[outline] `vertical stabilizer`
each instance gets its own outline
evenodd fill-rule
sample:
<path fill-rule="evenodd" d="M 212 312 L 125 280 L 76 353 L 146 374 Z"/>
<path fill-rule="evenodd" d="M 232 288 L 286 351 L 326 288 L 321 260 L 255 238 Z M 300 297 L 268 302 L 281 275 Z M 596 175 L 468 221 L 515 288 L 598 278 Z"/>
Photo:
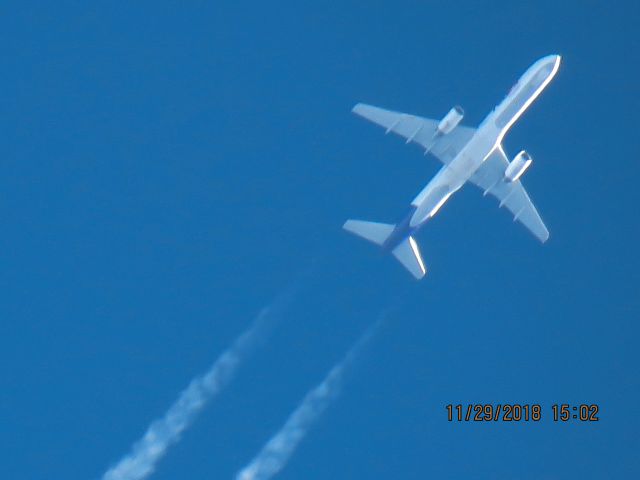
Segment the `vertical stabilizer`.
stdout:
<path fill-rule="evenodd" d="M 426 273 L 426 268 L 423 261 L 417 244 L 413 237 L 409 236 L 392 251 L 392 253 L 413 276 L 418 280 L 424 277 Z"/>

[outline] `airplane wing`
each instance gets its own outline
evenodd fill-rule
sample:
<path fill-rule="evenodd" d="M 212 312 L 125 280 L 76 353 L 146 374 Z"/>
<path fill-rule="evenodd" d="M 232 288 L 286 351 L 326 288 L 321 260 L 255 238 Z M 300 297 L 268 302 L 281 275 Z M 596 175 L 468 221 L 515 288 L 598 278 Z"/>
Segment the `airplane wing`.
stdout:
<path fill-rule="evenodd" d="M 365 104 L 359 103 L 351 110 L 356 114 L 385 128 L 387 133 L 393 132 L 405 138 L 407 143 L 413 142 L 420 145 L 437 158 L 444 164 L 450 163 L 471 138 L 475 132 L 474 128 L 458 126 L 448 134 L 436 136 L 438 121 L 413 115 L 391 111 Z"/>
<path fill-rule="evenodd" d="M 500 207 L 505 206 L 513 213 L 515 222 L 517 220 L 533 233 L 543 244 L 549 238 L 549 232 L 528 195 L 520 180 L 513 182 L 504 181 L 504 172 L 510 162 L 500 144 L 489 156 L 469 180 L 483 190 L 485 195 L 490 194 L 500 200 Z"/>

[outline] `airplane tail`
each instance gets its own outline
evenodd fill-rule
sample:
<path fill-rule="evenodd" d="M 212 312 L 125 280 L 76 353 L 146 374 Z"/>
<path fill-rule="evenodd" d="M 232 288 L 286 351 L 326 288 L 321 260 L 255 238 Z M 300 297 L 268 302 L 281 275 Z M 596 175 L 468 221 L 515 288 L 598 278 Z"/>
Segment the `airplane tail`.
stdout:
<path fill-rule="evenodd" d="M 401 264 L 418 280 L 424 277 L 426 273 L 426 268 L 422 259 L 417 243 L 413 237 L 409 236 L 392 251 L 392 253 Z"/>
<path fill-rule="evenodd" d="M 342 228 L 381 247 L 395 229 L 395 225 L 351 219 L 346 221 Z M 423 261 L 417 244 L 413 237 L 410 236 L 392 250 L 392 254 L 416 279 L 420 279 L 426 275 L 426 268 Z"/>
<path fill-rule="evenodd" d="M 344 223 L 343 228 L 348 231 L 381 247 L 391 234 L 395 228 L 396 225 L 350 219 Z"/>

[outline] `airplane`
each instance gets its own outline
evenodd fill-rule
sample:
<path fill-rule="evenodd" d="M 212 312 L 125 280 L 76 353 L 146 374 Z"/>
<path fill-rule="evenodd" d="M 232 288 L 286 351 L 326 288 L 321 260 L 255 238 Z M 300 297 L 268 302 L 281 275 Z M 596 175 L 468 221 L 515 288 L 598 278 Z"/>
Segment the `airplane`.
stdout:
<path fill-rule="evenodd" d="M 386 134 L 393 132 L 405 138 L 407 144 L 413 142 L 425 149 L 424 154 L 431 154 L 441 161 L 444 165 L 412 202 L 407 216 L 396 225 L 349 219 L 343 225 L 344 229 L 381 247 L 386 252 L 390 252 L 418 280 L 426 276 L 426 268 L 414 236 L 436 214 L 451 196 L 467 182 L 471 182 L 483 190 L 483 196 L 490 194 L 498 198 L 500 207 L 506 206 L 518 221 L 543 243 L 549 238 L 549 232 L 519 179 L 532 163 L 532 157 L 523 149 L 510 161 L 501 144 L 506 133 L 549 83 L 557 72 L 562 58 L 558 55 L 548 55 L 535 62 L 520 78 L 500 104 L 495 107 L 477 128 L 459 125 L 464 115 L 463 109 L 459 106 L 453 107 L 440 121 L 388 110 L 361 103 L 356 104 L 351 110 L 356 114 L 386 129 Z"/>

